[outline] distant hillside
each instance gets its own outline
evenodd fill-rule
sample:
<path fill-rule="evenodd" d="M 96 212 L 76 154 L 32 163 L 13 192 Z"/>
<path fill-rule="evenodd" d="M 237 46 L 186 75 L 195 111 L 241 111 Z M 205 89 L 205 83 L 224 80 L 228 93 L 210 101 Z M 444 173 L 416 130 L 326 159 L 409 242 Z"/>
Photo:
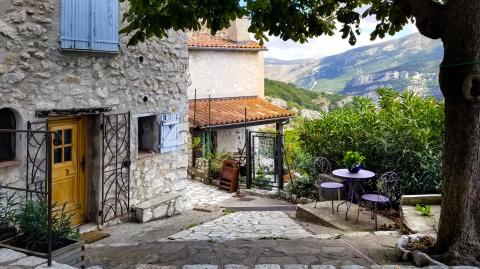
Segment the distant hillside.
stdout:
<path fill-rule="evenodd" d="M 291 108 L 295 108 L 299 110 L 308 109 L 318 111 L 327 111 L 335 107 L 343 105 L 345 101 L 345 97 L 339 94 L 331 94 L 312 91 L 299 88 L 291 83 L 287 83 L 266 79 L 265 80 L 265 94 L 267 97 L 284 100 L 285 102 L 284 106 Z"/>
<path fill-rule="evenodd" d="M 291 61 L 284 61 L 273 59 L 265 59 L 266 77 L 292 83 L 305 89 L 324 92 L 336 92 L 351 95 L 361 95 L 365 96 L 374 95 L 374 91 L 379 87 L 390 87 L 400 90 L 409 89 L 427 95 L 441 96 L 438 83 L 438 66 L 442 58 L 443 50 L 441 42 L 437 40 L 431 40 L 417 33 L 405 37 L 369 46 L 353 49 L 340 54 L 318 59 Z"/>

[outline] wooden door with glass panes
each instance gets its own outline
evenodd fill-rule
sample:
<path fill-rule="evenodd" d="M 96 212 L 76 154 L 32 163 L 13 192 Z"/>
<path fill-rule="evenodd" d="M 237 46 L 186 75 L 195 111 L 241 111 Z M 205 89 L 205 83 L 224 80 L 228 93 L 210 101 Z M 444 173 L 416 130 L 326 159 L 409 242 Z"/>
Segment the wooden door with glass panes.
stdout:
<path fill-rule="evenodd" d="M 85 203 L 86 199 L 85 184 L 85 137 L 83 125 L 81 119 L 70 119 L 66 120 L 49 121 L 49 130 L 54 132 L 52 144 L 52 201 L 56 203 L 57 207 L 61 207 L 65 204 L 68 211 L 73 214 L 71 221 L 72 225 L 82 224 L 85 219 Z"/>

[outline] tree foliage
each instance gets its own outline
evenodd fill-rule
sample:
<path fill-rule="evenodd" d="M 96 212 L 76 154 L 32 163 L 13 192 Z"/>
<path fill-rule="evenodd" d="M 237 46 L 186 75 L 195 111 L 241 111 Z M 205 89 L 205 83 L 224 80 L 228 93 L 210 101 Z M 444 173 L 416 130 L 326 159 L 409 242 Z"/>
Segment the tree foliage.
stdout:
<path fill-rule="evenodd" d="M 401 178 L 401 189 L 403 194 L 439 193 L 441 185 L 441 157 L 443 126 L 444 121 L 443 104 L 434 98 L 425 99 L 407 91 L 400 94 L 390 89 L 378 89 L 380 97 L 377 107 L 370 99 L 357 97 L 351 105 L 325 114 L 318 120 L 305 121 L 296 132 L 297 132 L 301 149 L 296 149 L 296 153 L 304 151 L 307 155 L 315 157 L 320 156 L 326 157 L 334 162 L 336 167 L 343 167 L 342 162 L 344 155 L 347 151 L 359 151 L 366 157 L 365 167 L 380 174 L 389 171 L 396 171 Z M 296 147 L 289 145 L 290 149 Z M 303 153 L 300 158 L 305 158 Z"/>
<path fill-rule="evenodd" d="M 413 21 L 414 11 L 428 4 L 427 8 L 438 8 L 440 3 L 428 0 L 396 0 L 392 1 L 372 0 L 247 0 L 157 0 L 153 1 L 145 0 L 120 0 L 123 2 L 128 1 L 129 5 L 128 11 L 124 14 L 125 27 L 120 31 L 123 33 L 132 34 L 129 44 L 136 44 L 154 36 L 162 38 L 166 36 L 169 29 L 178 30 L 198 30 L 205 24 L 214 33 L 219 30 L 229 27 L 230 21 L 236 18 L 247 16 L 252 20 L 249 30 L 262 44 L 270 36 L 277 36 L 284 40 L 292 40 L 298 42 L 307 42 L 309 38 L 317 37 L 323 35 L 333 36 L 336 30 L 340 31 L 342 38 L 348 39 L 350 44 L 355 44 L 360 31 L 361 19 L 372 15 L 378 22 L 375 29 L 370 33 L 372 40 L 378 37 L 382 38 L 387 34 L 392 35 L 401 30 L 409 21 Z"/>
<path fill-rule="evenodd" d="M 268 79 L 265 79 L 265 95 L 268 96 L 285 100 L 290 108 L 294 107 L 299 109 L 303 109 L 305 108 L 320 111 L 323 109 L 322 103 L 326 103 L 329 110 L 336 107 L 338 102 L 342 100 L 345 96 L 335 93 L 325 93 L 307 90 L 298 87 L 291 83 L 287 83 Z"/>

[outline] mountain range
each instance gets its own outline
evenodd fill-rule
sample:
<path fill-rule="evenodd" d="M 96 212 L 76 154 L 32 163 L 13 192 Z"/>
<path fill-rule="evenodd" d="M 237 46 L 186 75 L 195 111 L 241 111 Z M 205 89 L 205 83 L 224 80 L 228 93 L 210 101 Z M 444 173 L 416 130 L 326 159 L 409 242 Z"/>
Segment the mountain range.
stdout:
<path fill-rule="evenodd" d="M 443 47 L 441 41 L 429 39 L 416 33 L 404 37 L 372 45 L 356 48 L 339 54 L 321 58 L 286 61 L 270 58 L 265 58 L 265 77 L 269 79 L 292 83 L 299 87 L 315 91 L 344 94 L 348 95 L 375 96 L 375 90 L 380 87 L 387 87 L 394 88 L 400 91 L 407 89 L 417 92 L 422 95 L 431 95 L 442 98 L 438 83 L 438 67 L 443 56 Z"/>

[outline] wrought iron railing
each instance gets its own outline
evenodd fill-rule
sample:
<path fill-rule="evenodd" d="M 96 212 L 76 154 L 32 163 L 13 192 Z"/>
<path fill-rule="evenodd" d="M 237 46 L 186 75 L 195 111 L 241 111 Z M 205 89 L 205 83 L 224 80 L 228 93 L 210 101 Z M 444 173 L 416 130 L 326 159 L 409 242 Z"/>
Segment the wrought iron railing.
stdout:
<path fill-rule="evenodd" d="M 49 266 L 52 264 L 52 166 L 51 157 L 52 153 L 51 144 L 53 133 L 48 131 L 45 124 L 35 123 L 28 123 L 29 130 L 16 130 L 0 129 L 0 133 L 22 134 L 26 135 L 27 150 L 26 157 L 26 163 L 25 188 L 4 184 L 0 180 L 0 189 L 4 189 L 12 191 L 25 193 L 25 200 L 34 199 L 46 200 L 47 206 L 47 210 L 46 214 L 47 220 L 47 252 L 44 258 L 46 258 Z M 0 244 L 0 248 L 17 249 L 7 244 Z M 18 181 L 23 180 L 20 177 Z"/>

